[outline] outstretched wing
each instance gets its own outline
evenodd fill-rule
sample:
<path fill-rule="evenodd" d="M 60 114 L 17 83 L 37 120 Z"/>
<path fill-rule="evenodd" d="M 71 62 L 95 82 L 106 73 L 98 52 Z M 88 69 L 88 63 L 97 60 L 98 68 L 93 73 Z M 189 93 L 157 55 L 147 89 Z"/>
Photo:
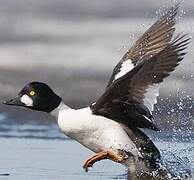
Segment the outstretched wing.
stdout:
<path fill-rule="evenodd" d="M 175 16 L 176 16 L 179 4 L 176 5 L 176 6 L 172 8 L 164 15 L 157 21 L 141 36 L 127 53 L 123 56 L 121 60 L 116 66 L 113 71 L 113 73 L 108 83 L 107 87 L 108 87 L 116 80 L 121 77 L 128 72 L 133 69 L 135 65 L 139 62 L 143 60 L 149 59 L 150 57 L 155 55 L 165 48 L 171 40 L 172 37 L 175 30 Z"/>
<path fill-rule="evenodd" d="M 144 104 L 145 96 L 149 87 L 156 85 L 162 82 L 165 77 L 169 76 L 170 72 L 172 72 L 182 59 L 185 54 L 184 50 L 189 42 L 189 38 L 184 35 L 179 35 L 167 46 L 160 52 L 146 61 L 143 61 L 140 63 L 132 70 L 114 82 L 110 87 L 106 89 L 105 93 L 101 96 L 95 104 L 91 106 L 93 114 L 98 115 L 104 116 L 108 118 L 116 121 L 120 123 L 123 123 L 130 127 L 148 128 L 152 129 L 157 130 L 157 128 L 152 121 L 153 117 L 148 109 Z"/>

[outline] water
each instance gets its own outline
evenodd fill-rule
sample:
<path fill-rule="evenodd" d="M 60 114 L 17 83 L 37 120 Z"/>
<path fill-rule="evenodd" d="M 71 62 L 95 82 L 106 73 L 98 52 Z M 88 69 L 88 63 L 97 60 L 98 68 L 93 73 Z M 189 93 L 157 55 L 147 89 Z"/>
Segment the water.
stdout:
<path fill-rule="evenodd" d="M 111 162 L 107 161 L 103 163 L 97 163 L 94 167 L 89 173 L 85 173 L 82 167 L 83 160 L 93 153 L 87 150 L 75 142 L 70 140 L 62 141 L 57 140 L 29 139 L 18 139 L 13 138 L 9 139 L 5 138 L 0 138 L 0 141 L 3 146 L 1 146 L 1 152 L 0 157 L 1 161 L 0 166 L 0 174 L 6 173 L 11 175 L 6 176 L 7 179 L 12 179 L 16 180 L 27 179 L 31 180 L 40 179 L 57 179 L 90 179 L 91 177 L 96 180 L 103 179 L 111 179 L 112 177 L 116 177 L 122 172 L 124 172 L 124 168 Z M 5 176 L 0 176 L 3 180 Z"/>
<path fill-rule="evenodd" d="M 0 161 L 1 159 L 0 168 L 0 179 L 15 179 L 13 180 L 26 179 L 32 180 L 39 179 L 89 179 L 99 180 L 112 179 L 126 179 L 126 169 L 121 165 L 107 160 L 96 163 L 89 173 L 85 173 L 82 168 L 83 161 L 93 153 L 74 141 L 71 140 L 61 133 L 54 121 L 49 121 L 46 123 L 41 123 L 36 120 L 31 120 L 24 123 L 17 120 L 11 119 L 4 113 L 0 113 L 0 136 L 1 148 Z M 181 179 L 187 179 L 183 177 L 189 177 L 193 176 L 194 168 L 194 144 L 191 142 L 193 134 L 179 133 L 160 133 L 149 131 L 147 133 L 154 141 L 157 147 L 160 149 L 165 168 L 168 169 L 169 173 L 177 177 L 181 177 Z"/>

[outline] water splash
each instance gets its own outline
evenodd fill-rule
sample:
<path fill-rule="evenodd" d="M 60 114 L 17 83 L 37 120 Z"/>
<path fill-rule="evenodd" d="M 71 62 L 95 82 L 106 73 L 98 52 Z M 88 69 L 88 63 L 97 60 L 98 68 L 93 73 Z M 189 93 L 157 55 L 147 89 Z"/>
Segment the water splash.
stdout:
<path fill-rule="evenodd" d="M 162 151 L 162 158 L 164 166 L 173 180 L 176 179 L 185 179 L 192 178 L 191 165 L 191 163 L 188 157 L 182 157 L 177 155 L 177 154 L 167 151 Z"/>

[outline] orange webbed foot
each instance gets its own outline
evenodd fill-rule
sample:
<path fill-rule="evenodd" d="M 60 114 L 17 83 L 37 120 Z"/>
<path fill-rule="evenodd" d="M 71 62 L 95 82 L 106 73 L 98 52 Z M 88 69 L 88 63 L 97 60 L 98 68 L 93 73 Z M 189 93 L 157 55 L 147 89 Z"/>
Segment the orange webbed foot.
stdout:
<path fill-rule="evenodd" d="M 111 150 L 107 151 L 102 151 L 96 154 L 90 158 L 85 161 L 83 167 L 84 168 L 86 172 L 88 172 L 88 168 L 93 166 L 93 164 L 99 161 L 104 159 L 108 159 L 112 160 L 116 162 L 121 162 L 119 163 L 123 162 L 124 158 L 123 156 L 119 155 L 119 154 L 114 152 Z"/>

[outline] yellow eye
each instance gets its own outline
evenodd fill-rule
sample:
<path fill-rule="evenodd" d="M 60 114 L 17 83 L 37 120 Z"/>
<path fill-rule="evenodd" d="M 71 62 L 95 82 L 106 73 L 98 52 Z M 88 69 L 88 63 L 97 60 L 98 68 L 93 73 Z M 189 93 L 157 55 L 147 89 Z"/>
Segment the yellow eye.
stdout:
<path fill-rule="evenodd" d="M 30 93 L 30 96 L 34 96 L 35 95 L 35 91 L 31 90 L 33 91 L 30 91 L 29 95 Z"/>

